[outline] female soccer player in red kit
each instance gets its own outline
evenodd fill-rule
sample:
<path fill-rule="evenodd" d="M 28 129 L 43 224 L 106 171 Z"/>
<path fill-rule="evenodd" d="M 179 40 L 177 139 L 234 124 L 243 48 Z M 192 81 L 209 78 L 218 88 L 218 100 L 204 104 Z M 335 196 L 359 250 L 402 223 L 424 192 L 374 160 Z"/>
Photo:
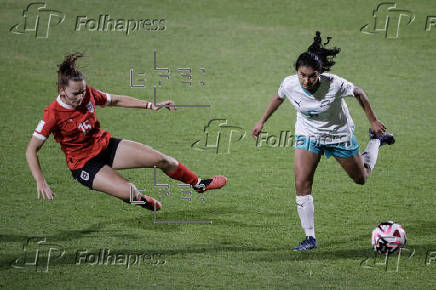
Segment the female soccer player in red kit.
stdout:
<path fill-rule="evenodd" d="M 155 106 L 149 102 L 126 96 L 105 93 L 88 86 L 82 73 L 76 69 L 76 60 L 84 55 L 75 53 L 65 57 L 64 61 L 59 65 L 58 76 L 58 87 L 59 95 L 44 111 L 42 119 L 35 130 L 26 150 L 26 158 L 31 171 L 37 183 L 38 198 L 53 199 L 54 194 L 51 190 L 44 177 L 39 162 L 37 153 L 52 132 L 55 139 L 61 145 L 61 149 L 65 154 L 67 164 L 73 176 L 77 181 L 93 190 L 101 191 L 125 201 L 129 201 L 131 187 L 137 200 L 146 202 L 142 206 L 148 209 L 161 209 L 161 204 L 150 196 L 142 195 L 133 184 L 119 174 L 116 169 L 147 168 L 158 167 L 170 177 L 191 185 L 198 192 L 222 188 L 226 183 L 226 178 L 222 176 L 216 176 L 209 179 L 202 179 L 175 159 L 145 145 L 132 141 L 113 138 L 109 132 L 101 129 L 95 113 L 95 105 L 150 109 L 157 111 L 164 105 L 171 111 L 175 110 L 174 102 L 168 100 L 160 103 Z"/>

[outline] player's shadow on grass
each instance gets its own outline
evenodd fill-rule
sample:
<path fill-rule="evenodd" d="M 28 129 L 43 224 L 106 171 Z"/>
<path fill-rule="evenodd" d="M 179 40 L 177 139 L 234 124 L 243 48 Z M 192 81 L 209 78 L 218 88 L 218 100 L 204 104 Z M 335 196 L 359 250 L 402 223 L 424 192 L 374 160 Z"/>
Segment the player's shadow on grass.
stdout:
<path fill-rule="evenodd" d="M 218 221 L 220 217 L 234 214 L 234 210 L 228 207 L 222 206 L 219 207 L 213 206 L 212 207 L 192 208 L 187 208 L 176 210 L 171 209 L 167 211 L 163 210 L 156 213 L 156 221 L 160 222 L 171 221 L 185 222 L 196 221 L 210 221 L 214 224 Z M 167 230 L 177 230 L 180 226 L 180 224 L 158 224 L 160 223 L 153 224 L 154 218 L 152 213 L 151 215 L 143 216 L 140 223 L 144 229 L 156 231 Z M 130 226 L 138 227 L 137 219 L 133 218 L 126 224 Z"/>
<path fill-rule="evenodd" d="M 44 234 L 22 235 L 10 235 L 4 234 L 0 235 L 0 243 L 6 243 L 15 242 L 24 243 L 30 238 L 37 237 L 46 238 L 47 242 L 58 242 L 76 240 L 85 237 L 101 236 L 104 235 L 105 237 L 109 236 L 114 237 L 135 239 L 139 237 L 136 235 L 126 233 L 122 233 L 118 230 L 103 230 L 103 227 L 108 223 L 98 223 L 93 225 L 92 225 L 85 229 L 79 230 L 60 230 L 54 234 Z"/>
<path fill-rule="evenodd" d="M 275 252 L 273 251 L 267 255 L 259 255 L 254 257 L 254 260 L 259 262 L 278 261 L 330 261 L 347 259 L 351 260 L 362 261 L 368 258 L 373 258 L 376 254 L 370 246 L 353 247 L 350 244 L 350 247 L 346 249 L 333 249 L 328 247 L 324 248 L 320 248 L 303 252 L 294 252 L 291 247 L 285 255 L 283 252 Z M 406 260 L 411 254 L 413 252 L 414 259 L 423 262 L 427 252 L 432 250 L 436 251 L 436 244 L 427 244 L 423 245 L 412 245 L 406 246 L 407 251 L 402 254 Z M 395 253 L 394 256 L 396 258 Z"/>

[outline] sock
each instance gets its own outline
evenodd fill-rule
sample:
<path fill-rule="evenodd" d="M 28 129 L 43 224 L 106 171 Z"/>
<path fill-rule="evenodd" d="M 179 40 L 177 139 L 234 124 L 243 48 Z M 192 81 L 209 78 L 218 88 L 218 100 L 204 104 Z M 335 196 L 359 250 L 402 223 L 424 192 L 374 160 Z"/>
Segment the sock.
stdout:
<path fill-rule="evenodd" d="M 313 198 L 311 194 L 310 195 L 298 196 L 296 196 L 297 209 L 299 217 L 300 217 L 301 225 L 305 232 L 306 237 L 307 236 L 313 236 L 315 239 L 314 224 L 314 209 Z"/>
<path fill-rule="evenodd" d="M 371 139 L 368 144 L 365 150 L 362 154 L 362 156 L 364 160 L 364 162 L 371 170 L 372 171 L 375 166 L 377 160 L 380 144 L 380 140 L 378 139 Z"/>
<path fill-rule="evenodd" d="M 178 165 L 178 166 L 174 172 L 167 174 L 170 178 L 178 180 L 190 185 L 194 186 L 198 183 L 199 179 L 196 174 L 187 168 L 180 161 Z"/>

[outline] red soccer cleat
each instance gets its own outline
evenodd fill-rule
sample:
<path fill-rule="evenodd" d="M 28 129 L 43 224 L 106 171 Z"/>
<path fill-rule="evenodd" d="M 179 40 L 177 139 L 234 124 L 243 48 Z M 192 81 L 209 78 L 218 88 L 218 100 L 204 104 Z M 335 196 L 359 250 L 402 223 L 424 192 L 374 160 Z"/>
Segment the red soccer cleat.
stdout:
<path fill-rule="evenodd" d="M 219 189 L 226 185 L 227 179 L 226 177 L 222 176 L 215 176 L 210 179 L 202 179 L 198 185 L 193 186 L 194 190 L 195 190 L 200 193 L 202 193 L 208 190 Z"/>

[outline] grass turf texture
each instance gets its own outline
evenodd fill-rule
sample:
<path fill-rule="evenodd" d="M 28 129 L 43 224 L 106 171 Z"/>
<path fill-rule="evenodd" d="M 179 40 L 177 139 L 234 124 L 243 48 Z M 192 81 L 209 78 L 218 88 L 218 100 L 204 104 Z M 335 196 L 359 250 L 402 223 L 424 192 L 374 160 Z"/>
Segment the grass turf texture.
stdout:
<path fill-rule="evenodd" d="M 21 14 L 28 1 L 2 1 L 0 58 L 1 94 L 1 147 L 0 178 L 3 191 L 0 197 L 0 288 L 73 288 L 77 287 L 166 289 L 171 288 L 369 288 L 434 288 L 436 263 L 425 266 L 426 250 L 436 250 L 435 189 L 435 122 L 433 96 L 436 86 L 432 78 L 436 72 L 435 29 L 424 31 L 426 16 L 436 14 L 435 1 L 397 1 L 397 8 L 411 10 L 417 18 L 410 26 L 401 26 L 399 39 L 386 39 L 382 34 L 366 35 L 359 32 L 360 27 L 372 21 L 372 10 L 376 8 L 377 1 L 310 1 L 289 2 L 179 1 L 74 1 L 46 1 L 47 7 L 65 13 L 65 22 L 51 28 L 47 39 L 35 39 L 33 32 L 18 35 L 7 32 L 12 25 L 23 21 Z M 225 174 L 229 183 L 223 190 L 206 193 L 204 203 L 195 192 L 192 203 L 182 198 L 176 183 L 158 171 L 158 182 L 170 184 L 171 196 L 163 196 L 163 210 L 157 214 L 160 220 L 212 220 L 212 224 L 154 224 L 152 213 L 97 192 L 91 191 L 72 180 L 58 144 L 50 137 L 39 154 L 45 177 L 57 196 L 52 202 L 36 200 L 36 185 L 25 162 L 24 151 L 43 110 L 56 96 L 56 68 L 65 54 L 83 50 L 88 57 L 79 61 L 90 85 L 101 90 L 150 100 L 159 79 L 153 69 L 153 49 L 158 51 L 158 66 L 171 68 L 171 80 L 164 80 L 157 99 L 171 98 L 179 104 L 210 104 L 211 108 L 181 108 L 176 112 L 156 112 L 117 108 L 96 108 L 101 125 L 114 136 L 142 142 L 177 158 L 201 176 Z M 256 147 L 250 133 L 283 78 L 293 72 L 290 68 L 298 55 L 310 45 L 315 29 L 333 37 L 332 44 L 343 49 L 332 72 L 352 81 L 366 91 L 378 116 L 397 137 L 397 144 L 382 149 L 374 172 L 365 186 L 354 185 L 335 160 L 322 158 L 314 181 L 315 221 L 319 249 L 305 253 L 295 253 L 290 250 L 304 237 L 295 207 L 292 147 Z M 417 250 L 411 259 L 401 257 L 398 273 L 393 259 L 389 260 L 388 272 L 380 265 L 369 268 L 374 262 L 360 263 L 372 255 L 369 238 L 372 230 L 378 222 L 391 219 L 403 224 L 408 234 L 408 248 Z M 76 16 L 85 15 L 96 20 L 101 13 L 117 19 L 165 18 L 166 31 L 156 32 L 136 31 L 127 36 L 121 32 L 74 31 Z M 229 125 L 243 127 L 247 134 L 243 140 L 232 145 L 230 154 L 192 150 L 191 143 L 204 137 L 203 128 L 213 118 L 226 119 Z M 11 261 L 23 256 L 23 245 L 29 237 L 46 237 L 47 242 L 65 250 L 65 256 L 51 262 L 48 272 L 35 271 L 35 266 L 17 269 L 10 266 Z M 99 253 L 100 248 L 123 254 L 160 254 L 164 265 L 105 265 L 75 264 L 77 250 Z M 287 101 L 267 123 L 264 130 L 277 136 L 281 130 L 292 130 L 296 115 Z M 356 125 L 355 134 L 363 151 L 367 143 L 368 121 L 356 100 L 349 98 L 347 102 Z M 153 185 L 153 169 L 123 170 L 123 175 L 152 196 L 159 196 Z M 129 88 L 129 71 L 146 72 L 146 89 Z M 193 71 L 193 87 L 183 84 L 176 68 L 191 67 Z M 41 245 L 41 261 L 47 259 L 47 245 Z M 35 245 L 28 254 L 35 255 Z M 206 75 L 198 70 L 206 67 Z"/>

